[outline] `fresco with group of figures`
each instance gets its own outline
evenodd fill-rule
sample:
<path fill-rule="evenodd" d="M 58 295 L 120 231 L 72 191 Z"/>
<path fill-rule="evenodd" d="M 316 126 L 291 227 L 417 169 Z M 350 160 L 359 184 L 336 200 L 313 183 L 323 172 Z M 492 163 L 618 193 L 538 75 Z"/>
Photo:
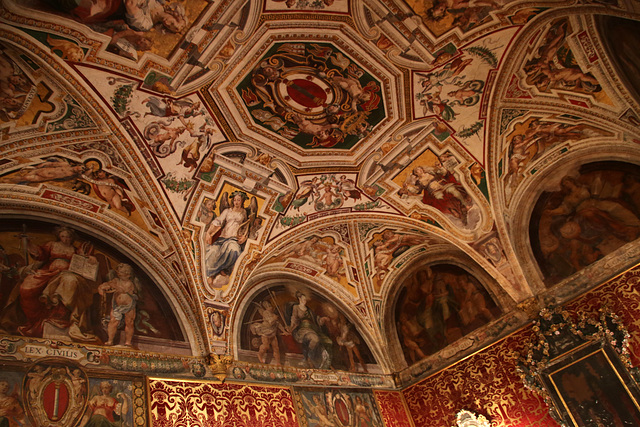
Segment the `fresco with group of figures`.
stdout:
<path fill-rule="evenodd" d="M 253 297 L 244 315 L 240 332 L 240 359 L 270 364 L 325 369 L 347 370 L 357 372 L 368 372 L 370 367 L 376 363 L 367 345 L 355 326 L 339 308 L 322 295 L 301 286 L 285 285 L 277 285 L 268 288 Z"/>
<path fill-rule="evenodd" d="M 407 364 L 411 365 L 434 353 L 500 316 L 502 312 L 482 284 L 472 275 L 460 267 L 449 264 L 438 264 L 421 269 L 409 276 L 403 283 L 396 306 L 395 316 L 398 335 Z"/>
<path fill-rule="evenodd" d="M 0 331 L 10 334 L 38 338 L 60 339 L 80 343 L 151 349 L 158 345 L 165 345 L 164 349 L 170 351 L 171 343 L 184 344 L 185 338 L 170 305 L 154 283 L 142 269 L 116 249 L 95 238 L 67 226 L 32 220 L 3 219 L 0 229 Z"/>
<path fill-rule="evenodd" d="M 552 285 L 566 278 L 626 244 L 637 239 L 640 234 L 640 167 L 622 162 L 599 162 L 583 165 L 572 170 L 568 170 L 539 197 L 532 214 L 530 225 L 530 235 L 533 251 L 547 285 Z"/>

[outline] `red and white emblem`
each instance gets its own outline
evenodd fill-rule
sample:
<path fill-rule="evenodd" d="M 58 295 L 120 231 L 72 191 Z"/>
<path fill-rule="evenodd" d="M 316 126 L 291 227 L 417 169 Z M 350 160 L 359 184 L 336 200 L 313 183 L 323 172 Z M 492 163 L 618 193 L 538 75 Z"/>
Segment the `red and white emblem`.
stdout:
<path fill-rule="evenodd" d="M 23 395 L 31 404 L 25 405 L 27 414 L 34 425 L 50 427 L 65 427 L 77 425 L 86 410 L 87 400 L 87 377 L 83 370 L 69 362 L 58 359 L 48 359 L 39 361 L 31 367 L 25 376 L 23 388 Z"/>
<path fill-rule="evenodd" d="M 326 107 L 334 103 L 336 95 L 333 87 L 325 80 L 311 73 L 296 70 L 283 73 L 282 78 L 278 83 L 277 88 L 277 94 L 281 104 L 301 114 L 308 116 L 319 116 L 324 115 Z"/>

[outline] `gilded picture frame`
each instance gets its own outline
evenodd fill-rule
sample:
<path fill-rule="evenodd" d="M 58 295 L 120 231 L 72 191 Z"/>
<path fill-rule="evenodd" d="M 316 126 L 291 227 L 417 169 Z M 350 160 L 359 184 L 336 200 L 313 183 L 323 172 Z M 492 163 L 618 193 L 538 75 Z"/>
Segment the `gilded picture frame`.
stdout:
<path fill-rule="evenodd" d="M 599 425 L 640 425 L 640 389 L 618 356 L 617 352 L 608 344 L 598 341 L 584 344 L 550 361 L 546 369 L 541 372 L 541 379 L 554 405 L 560 419 L 566 426 L 585 427 Z"/>

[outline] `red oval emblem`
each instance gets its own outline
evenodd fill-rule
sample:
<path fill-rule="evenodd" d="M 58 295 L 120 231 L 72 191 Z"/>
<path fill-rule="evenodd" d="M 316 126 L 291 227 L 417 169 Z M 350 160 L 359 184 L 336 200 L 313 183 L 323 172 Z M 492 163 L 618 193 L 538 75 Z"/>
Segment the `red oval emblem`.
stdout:
<path fill-rule="evenodd" d="M 349 425 L 350 419 L 350 415 L 349 410 L 345 402 L 339 398 L 334 399 L 334 406 L 336 414 L 342 424 L 345 426 Z"/>
<path fill-rule="evenodd" d="M 290 97 L 298 103 L 306 107 L 313 108 L 319 107 L 326 103 L 327 95 L 322 87 L 313 82 L 300 79 L 296 79 L 288 85 L 287 90 Z"/>
<path fill-rule="evenodd" d="M 54 381 L 47 385 L 43 393 L 43 407 L 48 418 L 52 421 L 56 421 L 63 417 L 69 405 L 69 393 L 67 387 L 64 383 Z"/>

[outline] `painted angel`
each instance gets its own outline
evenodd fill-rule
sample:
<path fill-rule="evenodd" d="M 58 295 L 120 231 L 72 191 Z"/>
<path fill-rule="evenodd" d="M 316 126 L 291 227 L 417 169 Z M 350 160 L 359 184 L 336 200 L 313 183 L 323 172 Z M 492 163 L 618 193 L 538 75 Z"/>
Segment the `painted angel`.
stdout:
<path fill-rule="evenodd" d="M 303 400 L 308 408 L 309 411 L 308 414 L 316 422 L 315 426 L 320 427 L 328 427 L 337 426 L 327 408 L 320 395 L 314 394 L 312 397 L 313 400 L 309 400 L 305 395 L 301 395 Z"/>
<path fill-rule="evenodd" d="M 207 246 L 205 257 L 206 274 L 210 285 L 215 286 L 221 282 L 215 282 L 218 276 L 226 277 L 230 275 L 235 264 L 244 249 L 246 241 L 250 238 L 255 239 L 262 220 L 257 215 L 258 207 L 256 197 L 251 197 L 249 207 L 245 207 L 245 203 L 248 198 L 247 194 L 241 191 L 235 191 L 229 196 L 225 191 L 220 201 L 220 216 L 213 220 L 205 235 L 205 242 Z"/>

